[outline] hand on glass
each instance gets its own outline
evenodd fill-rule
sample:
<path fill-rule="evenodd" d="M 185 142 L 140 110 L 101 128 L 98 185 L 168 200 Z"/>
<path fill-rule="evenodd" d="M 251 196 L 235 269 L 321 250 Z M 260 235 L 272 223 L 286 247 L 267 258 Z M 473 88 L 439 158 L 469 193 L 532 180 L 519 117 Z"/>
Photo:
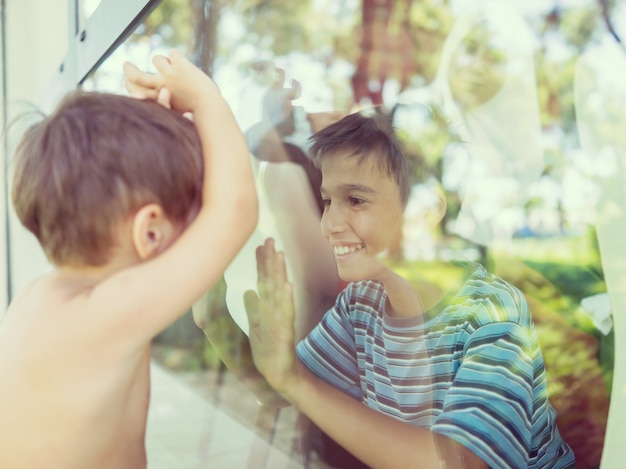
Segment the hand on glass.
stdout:
<path fill-rule="evenodd" d="M 275 390 L 282 394 L 288 399 L 298 381 L 297 359 L 295 351 L 294 312 L 292 285 L 287 278 L 284 252 L 276 252 L 273 239 L 268 238 L 263 245 L 258 247 L 256 252 L 258 276 L 258 294 L 250 289 L 245 293 L 244 300 L 249 322 L 249 338 L 255 364 L 258 370 Z"/>

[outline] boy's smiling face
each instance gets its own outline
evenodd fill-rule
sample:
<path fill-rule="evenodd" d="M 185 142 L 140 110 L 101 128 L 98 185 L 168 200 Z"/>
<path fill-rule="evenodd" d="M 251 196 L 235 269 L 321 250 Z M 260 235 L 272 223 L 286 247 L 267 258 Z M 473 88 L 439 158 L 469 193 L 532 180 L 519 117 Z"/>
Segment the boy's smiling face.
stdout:
<path fill-rule="evenodd" d="M 403 206 L 398 185 L 395 180 L 380 167 L 373 155 L 362 161 L 357 157 L 343 154 L 333 154 L 326 157 L 321 164 L 322 180 L 321 193 L 324 204 L 321 226 L 322 232 L 333 250 L 337 264 L 340 277 L 345 281 L 352 282 L 367 279 L 377 279 L 384 267 L 378 258 L 389 246 L 401 227 L 403 215 Z"/>

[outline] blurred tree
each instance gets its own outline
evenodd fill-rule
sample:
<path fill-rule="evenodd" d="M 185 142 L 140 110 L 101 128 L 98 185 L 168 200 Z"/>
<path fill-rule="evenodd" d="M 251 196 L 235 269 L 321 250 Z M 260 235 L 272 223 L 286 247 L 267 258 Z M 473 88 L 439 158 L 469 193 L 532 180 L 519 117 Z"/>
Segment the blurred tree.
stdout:
<path fill-rule="evenodd" d="M 543 127 L 558 126 L 567 134 L 575 136 L 575 117 L 573 92 L 574 70 L 575 64 L 582 53 L 599 42 L 606 33 L 611 34 L 616 41 L 621 42 L 615 29 L 613 16 L 620 6 L 624 4 L 624 0 L 594 0 L 582 5 L 575 5 L 554 1 L 554 6 L 541 17 L 531 18 L 529 23 L 535 28 L 540 46 L 537 52 L 537 79 Z"/>
<path fill-rule="evenodd" d="M 210 75 L 213 75 L 213 66 L 217 50 L 218 38 L 218 27 L 223 0 L 191 0 L 191 8 L 193 23 L 194 39 L 192 45 L 192 49 L 195 61 L 198 67 Z"/>
<path fill-rule="evenodd" d="M 452 16 L 446 1 L 428 0 L 416 2 L 412 0 L 362 0 L 361 25 L 357 32 L 360 46 L 356 60 L 356 69 L 352 77 L 354 99 L 356 103 L 379 105 L 383 103 L 382 93 L 387 79 L 394 79 L 398 84 L 399 91 L 416 82 L 423 85 L 431 81 L 434 77 L 438 63 L 438 55 L 452 22 Z"/>
<path fill-rule="evenodd" d="M 389 26 L 393 5 L 392 0 L 363 0 L 362 9 L 362 26 L 360 32 L 360 53 L 357 59 L 355 71 L 351 79 L 355 102 L 360 103 L 367 99 L 374 105 L 382 105 L 382 89 L 388 75 L 391 71 L 387 60 L 389 44 L 396 37 L 397 29 Z"/>
<path fill-rule="evenodd" d="M 311 11 L 311 0 L 303 0 L 296 2 L 288 0 L 233 0 L 231 4 L 232 10 L 241 13 L 245 30 L 245 38 L 249 44 L 256 44 L 260 51 L 269 50 L 273 55 L 280 56 L 295 51 L 309 51 L 316 46 L 311 43 L 309 35 L 312 25 L 308 15 Z"/>
<path fill-rule="evenodd" d="M 158 7 L 153 10 L 136 33 L 140 37 L 158 37 L 166 47 L 178 47 L 191 44 L 194 33 L 193 28 L 195 23 L 192 20 L 192 11 L 190 8 L 190 0 L 164 0 Z"/>

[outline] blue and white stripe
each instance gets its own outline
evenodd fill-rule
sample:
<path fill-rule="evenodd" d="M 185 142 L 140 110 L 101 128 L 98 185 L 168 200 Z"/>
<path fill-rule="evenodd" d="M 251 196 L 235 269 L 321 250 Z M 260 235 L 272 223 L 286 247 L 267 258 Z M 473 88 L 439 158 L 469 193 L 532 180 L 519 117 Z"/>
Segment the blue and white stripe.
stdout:
<path fill-rule="evenodd" d="M 349 284 L 320 323 L 297 347 L 299 359 L 316 375 L 371 407 L 397 419 L 421 426 L 460 442 L 494 468 L 573 468 L 574 454 L 561 438 L 555 423 L 555 413 L 548 401 L 544 364 L 529 310 L 523 294 L 516 288 L 477 266 L 458 293 L 419 317 L 397 319 L 385 315 L 386 294 L 380 283 L 369 281 Z"/>

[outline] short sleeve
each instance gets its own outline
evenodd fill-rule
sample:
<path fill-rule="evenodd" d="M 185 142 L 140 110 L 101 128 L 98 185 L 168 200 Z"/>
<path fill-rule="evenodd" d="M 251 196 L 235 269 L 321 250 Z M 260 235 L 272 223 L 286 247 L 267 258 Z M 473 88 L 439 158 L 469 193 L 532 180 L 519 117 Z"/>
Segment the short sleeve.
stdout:
<path fill-rule="evenodd" d="M 527 468 L 532 436 L 533 394 L 535 343 L 526 329 L 513 322 L 499 322 L 484 325 L 473 332 L 466 345 L 463 359 L 443 402 L 443 411 L 437 418 L 431 430 L 462 444 L 484 460 L 492 468 Z"/>
<path fill-rule="evenodd" d="M 309 335 L 298 344 L 296 350 L 299 359 L 310 371 L 328 383 L 358 400 L 362 400 L 359 375 L 356 360 L 356 350 L 354 338 L 354 329 L 350 320 L 348 300 L 351 286 L 348 286 L 338 297 L 334 306 L 324 316 L 318 325 L 311 331 Z"/>

